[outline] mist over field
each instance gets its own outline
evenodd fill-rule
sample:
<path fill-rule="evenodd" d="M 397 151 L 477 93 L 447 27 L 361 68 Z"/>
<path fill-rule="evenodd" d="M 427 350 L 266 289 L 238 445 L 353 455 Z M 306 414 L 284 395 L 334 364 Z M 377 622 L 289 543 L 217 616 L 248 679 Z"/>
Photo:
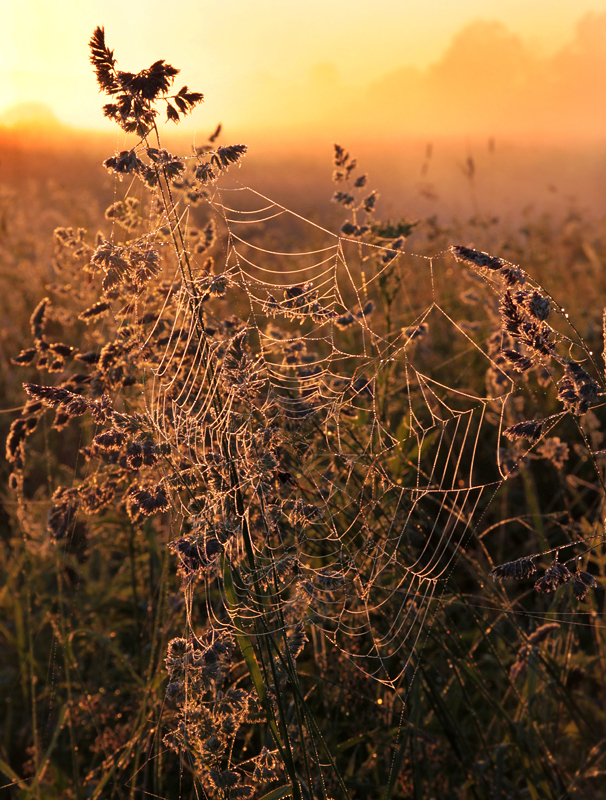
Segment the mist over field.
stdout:
<path fill-rule="evenodd" d="M 299 135 L 342 132 L 363 133 L 370 137 L 454 135 L 468 137 L 486 136 L 526 138 L 540 137 L 542 141 L 575 141 L 580 143 L 603 136 L 606 119 L 606 110 L 602 101 L 606 87 L 606 14 L 590 13 L 577 22 L 569 44 L 548 56 L 498 21 L 477 20 L 458 32 L 441 57 L 426 69 L 404 66 L 368 83 L 361 74 L 344 75 L 329 61 L 311 69 L 307 82 L 295 85 L 268 78 L 263 85 L 253 77 L 248 84 L 230 87 L 236 121 L 241 124 L 265 130 L 273 126 L 283 129 L 294 139 Z"/>
<path fill-rule="evenodd" d="M 250 181 L 282 202 L 292 201 L 298 209 L 321 207 L 330 191 L 330 161 L 333 141 L 341 143 L 357 158 L 391 214 L 458 216 L 477 213 L 518 215 L 529 207 L 559 213 L 572 205 L 599 214 L 606 197 L 606 13 L 589 13 L 578 21 L 568 44 L 548 56 L 499 21 L 477 20 L 456 33 L 442 56 L 427 68 L 402 67 L 367 83 L 363 74 L 344 75 L 330 62 L 316 64 L 305 81 L 294 83 L 252 73 L 249 79 L 223 85 L 222 96 L 212 95 L 177 131 L 170 122 L 162 129 L 166 145 L 183 152 L 204 141 L 220 120 L 228 137 L 249 144 L 249 154 L 235 180 Z M 3 152 L 0 156 L 0 181 L 42 180 L 60 161 L 68 181 L 93 160 L 95 149 L 101 154 L 127 146 L 117 135 L 79 131 L 61 123 L 54 112 L 42 103 L 25 103 L 8 109 L 0 118 Z"/>
<path fill-rule="evenodd" d="M 369 184 L 379 192 L 384 213 L 392 217 L 462 219 L 476 215 L 497 216 L 504 222 L 518 223 L 524 216 L 548 213 L 560 216 L 573 209 L 591 217 L 600 217 L 606 207 L 606 145 L 599 141 L 583 142 L 524 141 L 516 137 L 387 137 L 377 141 L 365 137 L 334 139 L 348 149 L 368 176 Z M 42 191 L 49 180 L 67 191 L 92 191 L 103 186 L 108 197 L 113 194 L 115 182 L 102 167 L 102 161 L 125 144 L 106 134 L 75 133 L 68 131 L 55 141 L 44 132 L 31 137 L 0 132 L 0 182 L 17 193 Z M 248 144 L 249 150 L 241 168 L 228 175 L 226 186 L 248 185 L 300 213 L 326 223 L 337 222 L 340 216 L 330 202 L 332 194 L 332 140 L 316 140 L 304 145 L 297 142 L 274 147 L 259 133 L 237 136 L 227 123 L 225 137 Z M 172 130 L 163 143 L 172 151 L 186 154 L 192 151 L 191 135 L 175 136 Z"/>

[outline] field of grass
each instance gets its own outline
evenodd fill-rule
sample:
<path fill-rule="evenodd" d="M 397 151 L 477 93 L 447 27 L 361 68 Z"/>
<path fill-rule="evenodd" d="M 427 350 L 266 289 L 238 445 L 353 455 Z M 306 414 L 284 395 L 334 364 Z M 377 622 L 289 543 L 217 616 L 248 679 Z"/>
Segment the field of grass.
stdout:
<path fill-rule="evenodd" d="M 13 798 L 356 798 L 594 798 L 603 796 L 606 748 L 604 652 L 604 332 L 605 220 L 569 201 L 555 211 L 524 209 L 503 219 L 482 210 L 474 162 L 463 161 L 460 174 L 471 213 L 382 213 L 381 188 L 346 151 L 336 146 L 325 179 L 304 202 L 290 184 L 274 195 L 246 164 L 245 149 L 217 137 L 179 158 L 164 150 L 153 109 L 183 116 L 199 102 L 196 94 L 176 91 L 168 64 L 134 77 L 117 72 L 99 31 L 91 44 L 99 82 L 113 104 L 107 111 L 131 137 L 118 155 L 82 138 L 69 149 L 6 144 L 0 191 L 0 248 L 3 470 L 0 583 L 1 795 Z"/>

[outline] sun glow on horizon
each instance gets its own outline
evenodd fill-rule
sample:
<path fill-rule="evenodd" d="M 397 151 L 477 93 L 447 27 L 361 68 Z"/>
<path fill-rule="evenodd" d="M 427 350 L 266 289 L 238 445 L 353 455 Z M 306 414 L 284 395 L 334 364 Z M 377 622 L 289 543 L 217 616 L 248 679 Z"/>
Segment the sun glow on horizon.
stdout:
<path fill-rule="evenodd" d="M 277 0 L 257 0 L 254 5 L 240 0 L 181 1 L 173 14 L 158 0 L 132 2 L 77 0 L 24 0 L 8 9 L 0 41 L 0 123 L 26 126 L 27 114 L 18 110 L 44 104 L 47 118 L 75 128 L 113 130 L 100 109 L 107 99 L 98 92 L 88 58 L 88 41 L 95 26 L 101 23 L 122 70 L 137 71 L 162 57 L 182 70 L 176 81 L 205 93 L 206 101 L 184 129 L 210 130 L 218 120 L 240 129 L 285 131 L 294 136 L 313 131 L 319 136 L 335 136 L 345 129 L 367 134 L 404 130 L 412 134 L 485 131 L 513 133 L 521 126 L 527 132 L 562 129 L 574 134 L 590 127 L 596 136 L 606 131 L 606 117 L 593 96 L 602 96 L 606 61 L 606 0 L 552 1 L 461 0 L 456 6 L 447 0 L 410 1 L 379 0 L 370 6 L 360 0 L 295 0 L 286 4 Z M 563 103 L 575 105 L 563 115 Z"/>

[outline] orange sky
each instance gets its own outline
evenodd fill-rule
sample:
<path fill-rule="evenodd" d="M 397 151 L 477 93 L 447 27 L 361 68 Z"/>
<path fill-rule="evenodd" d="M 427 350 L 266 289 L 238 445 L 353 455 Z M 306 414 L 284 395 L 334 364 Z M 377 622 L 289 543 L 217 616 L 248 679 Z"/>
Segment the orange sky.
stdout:
<path fill-rule="evenodd" d="M 121 69 L 136 71 L 162 57 L 182 70 L 177 80 L 205 93 L 206 101 L 188 125 L 206 135 L 219 119 L 231 130 L 275 129 L 291 136 L 313 130 L 318 137 L 340 137 L 347 128 L 366 133 L 494 134 L 539 133 L 556 130 L 565 135 L 606 134 L 606 0 L 348 0 L 83 0 L 22 0 L 4 7 L 0 39 L 0 113 L 20 103 L 43 103 L 66 125 L 99 129 L 107 124 L 100 111 L 104 98 L 98 95 L 88 60 L 87 42 L 96 24 L 105 25 L 108 45 L 115 51 Z"/>

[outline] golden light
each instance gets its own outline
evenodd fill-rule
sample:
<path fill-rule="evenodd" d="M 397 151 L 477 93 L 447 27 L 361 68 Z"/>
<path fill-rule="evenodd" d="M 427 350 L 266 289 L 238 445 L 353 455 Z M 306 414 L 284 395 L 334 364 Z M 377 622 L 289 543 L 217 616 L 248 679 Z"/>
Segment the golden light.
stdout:
<path fill-rule="evenodd" d="M 497 130 L 506 134 L 560 128 L 574 134 L 589 130 L 599 134 L 606 121 L 601 102 L 606 64 L 606 0 L 535 0 L 530 4 L 516 0 L 412 0 L 379 0 L 371 4 L 357 0 L 256 0 L 254 4 L 243 0 L 180 0 L 170 7 L 156 0 L 87 2 L 82 0 L 23 0 L 4 9 L 0 43 L 0 114 L 19 104 L 44 104 L 58 120 L 73 127 L 108 128 L 88 60 L 88 41 L 95 25 L 103 25 L 122 70 L 138 71 L 160 57 L 181 68 L 182 81 L 206 94 L 206 102 L 188 126 L 205 130 L 220 119 L 241 130 L 281 130 L 294 137 L 310 131 L 323 137 L 348 128 L 362 133 L 468 133 Z M 5 122 L 20 116 L 17 109 Z"/>

